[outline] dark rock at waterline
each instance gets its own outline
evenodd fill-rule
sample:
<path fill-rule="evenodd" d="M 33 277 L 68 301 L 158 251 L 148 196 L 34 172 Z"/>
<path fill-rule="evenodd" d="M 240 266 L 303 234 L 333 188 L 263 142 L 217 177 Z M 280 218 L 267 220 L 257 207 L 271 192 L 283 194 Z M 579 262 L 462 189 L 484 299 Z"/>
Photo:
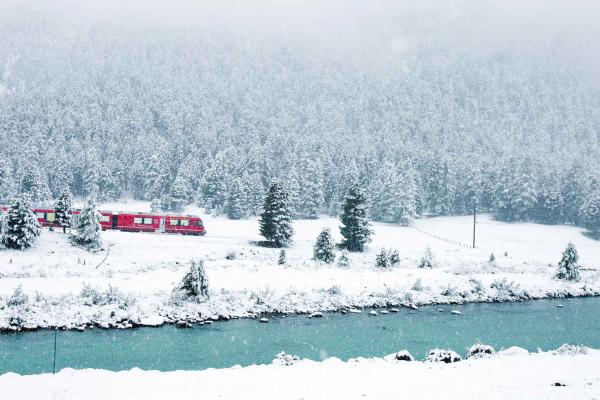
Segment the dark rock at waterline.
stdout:
<path fill-rule="evenodd" d="M 439 349 L 433 349 L 429 351 L 429 352 L 425 360 L 427 362 L 435 362 L 452 363 L 461 361 L 463 359 L 457 353 L 451 350 Z"/>
<path fill-rule="evenodd" d="M 490 356 L 494 354 L 495 350 L 492 346 L 479 343 L 475 343 L 469 350 L 469 353 L 468 358 L 480 358 Z"/>

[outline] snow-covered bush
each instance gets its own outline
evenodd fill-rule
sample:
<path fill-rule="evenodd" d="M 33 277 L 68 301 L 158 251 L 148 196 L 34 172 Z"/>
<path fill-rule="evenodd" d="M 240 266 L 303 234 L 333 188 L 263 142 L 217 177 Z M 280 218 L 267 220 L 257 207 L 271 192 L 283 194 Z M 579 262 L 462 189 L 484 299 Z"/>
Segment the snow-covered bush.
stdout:
<path fill-rule="evenodd" d="M 313 250 L 313 256 L 315 260 L 324 262 L 329 264 L 334 262 L 335 258 L 335 244 L 329 229 L 323 229 L 318 236 L 314 245 Z"/>
<path fill-rule="evenodd" d="M 235 260 L 237 256 L 235 250 L 228 250 L 226 253 L 226 257 L 225 255 L 226 260 Z"/>
<path fill-rule="evenodd" d="M 397 265 L 400 261 L 399 251 L 393 249 L 387 250 L 383 247 L 376 256 L 376 266 L 379 268 L 388 268 Z"/>
<path fill-rule="evenodd" d="M 562 346 L 552 352 L 553 354 L 558 355 L 573 355 L 588 354 L 590 349 L 588 347 L 575 345 L 563 344 Z"/>
<path fill-rule="evenodd" d="M 497 263 L 496 258 L 494 254 L 495 253 L 491 253 L 491 254 L 487 263 L 487 266 L 492 268 L 496 268 L 497 267 Z"/>
<path fill-rule="evenodd" d="M 349 266 L 350 264 L 349 253 L 347 249 L 342 249 L 342 250 L 339 257 L 338 258 L 337 265 L 340 267 L 344 268 Z"/>
<path fill-rule="evenodd" d="M 569 243 L 567 247 L 563 252 L 561 261 L 559 263 L 558 269 L 556 274 L 556 278 L 565 280 L 574 281 L 580 281 L 580 275 L 578 261 L 578 256 L 577 251 L 573 243 Z"/>
<path fill-rule="evenodd" d="M 10 307 L 16 307 L 21 306 L 28 303 L 29 299 L 28 295 L 22 291 L 22 285 L 18 285 L 15 289 L 13 293 L 7 300 L 7 305 Z"/>
<path fill-rule="evenodd" d="M 11 249 L 17 249 L 22 250 L 32 246 L 39 236 L 41 231 L 41 227 L 35 215 L 32 210 L 27 196 L 24 195 L 14 200 L 3 219 L 3 224 L 1 241 L 4 247 Z"/>
<path fill-rule="evenodd" d="M 425 360 L 427 362 L 437 362 L 452 363 L 461 361 L 463 359 L 457 353 L 451 350 L 439 349 L 434 349 L 430 350 Z"/>
<path fill-rule="evenodd" d="M 501 279 L 496 279 L 490 284 L 490 288 L 496 289 L 497 293 L 497 300 L 511 300 L 515 298 L 522 298 L 526 297 L 526 293 L 520 289 L 520 285 L 514 281 L 509 281 L 505 278 Z"/>
<path fill-rule="evenodd" d="M 417 279 L 413 285 L 411 290 L 420 292 L 421 291 L 424 289 L 422 282 L 423 281 L 419 278 L 417 278 Z"/>
<path fill-rule="evenodd" d="M 414 357 L 406 350 L 401 350 L 394 355 L 394 359 L 398 361 L 414 361 Z"/>
<path fill-rule="evenodd" d="M 271 364 L 285 366 L 290 366 L 295 364 L 300 360 L 298 356 L 286 354 L 286 353 L 282 351 L 276 355 Z"/>
<path fill-rule="evenodd" d="M 492 346 L 483 344 L 482 344 L 478 342 L 469 348 L 468 353 L 468 358 L 481 358 L 488 357 L 494 354 L 495 354 L 495 350 Z"/>
<path fill-rule="evenodd" d="M 190 264 L 190 269 L 183 278 L 181 285 L 179 289 L 184 292 L 187 297 L 198 299 L 205 299 L 209 297 L 209 290 L 208 281 L 202 260 L 192 260 Z"/>
<path fill-rule="evenodd" d="M 476 278 L 473 278 L 469 279 L 469 282 L 472 286 L 471 292 L 478 295 L 482 295 L 485 291 L 485 288 L 481 280 L 475 279 Z"/>
<path fill-rule="evenodd" d="M 421 268 L 433 268 L 435 264 L 435 262 L 434 257 L 431 249 L 428 245 L 420 261 L 419 266 Z"/>
<path fill-rule="evenodd" d="M 71 234 L 71 241 L 75 244 L 83 247 L 89 250 L 96 250 L 100 248 L 101 244 L 101 233 L 102 229 L 100 223 L 100 214 L 96 209 L 95 201 L 90 198 L 87 201 L 79 216 L 78 225 L 76 231 Z"/>

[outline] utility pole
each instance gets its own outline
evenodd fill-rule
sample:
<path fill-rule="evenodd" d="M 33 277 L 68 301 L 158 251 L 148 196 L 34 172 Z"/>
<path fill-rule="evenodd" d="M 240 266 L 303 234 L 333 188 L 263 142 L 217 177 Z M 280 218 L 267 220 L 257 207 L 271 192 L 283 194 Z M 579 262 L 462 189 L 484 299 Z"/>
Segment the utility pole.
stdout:
<path fill-rule="evenodd" d="M 474 201 L 473 208 L 473 243 L 472 247 L 475 248 L 476 248 L 476 204 Z"/>

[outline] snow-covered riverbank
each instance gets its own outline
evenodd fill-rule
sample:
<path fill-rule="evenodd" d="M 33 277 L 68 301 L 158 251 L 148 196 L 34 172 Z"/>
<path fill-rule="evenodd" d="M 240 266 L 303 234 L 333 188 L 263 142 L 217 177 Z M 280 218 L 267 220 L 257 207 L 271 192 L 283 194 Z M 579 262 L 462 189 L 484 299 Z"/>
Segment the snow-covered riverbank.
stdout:
<path fill-rule="evenodd" d="M 319 264 L 311 260 L 314 239 L 323 227 L 330 227 L 336 237 L 339 222 L 332 218 L 295 221 L 295 242 L 287 251 L 287 265 L 277 265 L 279 250 L 258 247 L 251 242 L 259 239 L 256 220 L 231 221 L 227 219 L 206 217 L 207 237 L 194 237 L 116 232 L 103 232 L 104 250 L 95 254 L 72 247 L 64 234 L 45 230 L 35 248 L 25 251 L 1 251 L 0 259 L 0 330 L 61 326 L 73 328 L 91 324 L 106 327 L 124 327 L 223 317 L 241 317 L 273 312 L 289 313 L 334 310 L 357 307 L 413 305 L 483 301 L 499 301 L 549 297 L 600 295 L 600 243 L 583 236 L 579 228 L 530 224 L 504 224 L 482 217 L 478 226 L 480 249 L 473 250 L 461 245 L 471 229 L 469 217 L 435 218 L 416 221 L 416 228 L 374 223 L 375 235 L 367 253 L 350 255 L 351 264 L 346 267 Z M 187 271 L 189 259 L 204 259 L 209 280 L 211 296 L 207 302 L 196 303 L 184 301 L 171 293 Z M 578 246 L 584 271 L 580 282 L 569 283 L 552 279 L 561 253 L 570 239 Z M 380 270 L 374 266 L 375 255 L 382 247 L 399 249 L 401 264 L 390 269 Z M 433 269 L 418 268 L 419 260 L 428 244 L 432 249 L 437 263 Z M 496 257 L 495 263 L 487 262 L 492 251 Z M 139 209 L 143 204 L 122 205 Z"/>
<path fill-rule="evenodd" d="M 350 360 L 346 363 L 334 358 L 319 362 L 303 360 L 290 365 L 275 364 L 199 371 L 166 372 L 134 370 L 118 372 L 91 369 L 83 370 L 64 369 L 55 375 L 49 374 L 21 376 L 10 372 L 0 376 L 0 392 L 14 400 L 23 400 L 47 398 L 67 399 L 153 399 L 176 398 L 231 399 L 249 398 L 266 399 L 440 399 L 597 399 L 600 395 L 600 351 L 583 349 L 529 354 L 523 349 L 511 348 L 487 358 L 470 359 L 453 364 L 398 361 L 382 358 Z"/>

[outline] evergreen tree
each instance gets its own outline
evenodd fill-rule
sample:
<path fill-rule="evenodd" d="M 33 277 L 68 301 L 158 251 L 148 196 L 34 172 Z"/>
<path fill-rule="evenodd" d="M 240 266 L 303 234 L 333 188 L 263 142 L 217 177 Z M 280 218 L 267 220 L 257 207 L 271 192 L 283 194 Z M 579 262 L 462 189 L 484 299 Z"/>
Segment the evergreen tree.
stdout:
<path fill-rule="evenodd" d="M 169 179 L 166 164 L 160 156 L 159 154 L 155 153 L 150 156 L 144 175 L 145 199 L 161 198 L 166 191 Z"/>
<path fill-rule="evenodd" d="M 342 249 L 342 250 L 339 257 L 338 256 L 338 261 L 337 263 L 339 267 L 343 267 L 344 268 L 349 266 L 350 264 L 349 254 L 347 249 Z"/>
<path fill-rule="evenodd" d="M 239 179 L 233 179 L 230 189 L 225 209 L 226 214 L 228 218 L 236 220 L 242 218 L 246 216 L 246 212 L 245 208 L 247 204 L 245 198 L 245 194 L 244 189 L 242 183 Z"/>
<path fill-rule="evenodd" d="M 37 165 L 31 165 L 27 167 L 21 181 L 21 193 L 26 193 L 31 201 L 35 203 L 43 203 L 47 201 L 51 198 L 51 195 L 48 184 L 47 175 L 42 173 L 40 169 Z"/>
<path fill-rule="evenodd" d="M 595 235 L 600 235 L 600 190 L 596 190 L 589 194 L 588 195 L 583 204 L 581 211 L 581 219 L 583 220 L 584 226 L 588 229 Z"/>
<path fill-rule="evenodd" d="M 190 264 L 190 270 L 185 275 L 179 288 L 181 290 L 185 293 L 187 297 L 198 299 L 205 299 L 209 298 L 209 287 L 208 278 L 204 268 L 204 264 L 202 260 L 195 261 L 193 260 Z"/>
<path fill-rule="evenodd" d="M 189 199 L 186 195 L 190 192 L 189 185 L 189 181 L 181 175 L 178 175 L 172 185 L 170 191 L 168 195 L 168 204 L 163 204 L 163 208 L 166 206 L 169 211 L 182 212 L 187 204 L 189 203 Z"/>
<path fill-rule="evenodd" d="M 3 159 L 0 159 L 0 204 L 5 204 L 15 195 L 15 190 L 13 176 L 9 163 Z"/>
<path fill-rule="evenodd" d="M 299 192 L 299 208 L 302 216 L 313 219 L 318 217 L 322 209 L 324 198 L 323 177 L 320 165 L 316 160 L 310 160 L 305 163 L 302 179 L 302 185 Z"/>
<path fill-rule="evenodd" d="M 262 207 L 263 199 L 264 188 L 259 175 L 256 173 L 250 173 L 244 172 L 241 179 L 246 201 L 247 213 L 250 215 L 258 215 L 260 212 Z"/>
<path fill-rule="evenodd" d="M 259 218 L 260 234 L 266 239 L 274 244 L 275 246 L 280 247 L 291 243 L 294 231 L 292 225 L 293 220 L 292 213 L 289 207 L 289 196 L 281 183 L 273 182 L 270 186 L 264 200 L 263 210 Z"/>
<path fill-rule="evenodd" d="M 55 208 L 55 222 L 63 228 L 63 232 L 66 232 L 66 228 L 71 227 L 72 217 L 72 196 L 70 192 L 67 188 L 64 188 L 58 198 Z"/>
<path fill-rule="evenodd" d="M 4 226 L 1 240 L 5 248 L 22 250 L 26 248 L 31 247 L 39 236 L 41 231 L 41 227 L 33 211 L 32 211 L 27 194 L 22 196 L 14 200 L 3 219 Z"/>
<path fill-rule="evenodd" d="M 362 252 L 365 246 L 370 240 L 372 232 L 369 221 L 367 217 L 367 211 L 366 198 L 358 184 L 354 184 L 350 188 L 346 196 L 342 209 L 342 214 L 340 218 L 342 224 L 340 231 L 343 238 L 342 242 L 342 246 L 350 251 L 357 251 Z"/>
<path fill-rule="evenodd" d="M 278 261 L 278 265 L 285 265 L 287 261 L 286 253 L 285 249 L 281 249 L 280 253 L 279 254 Z"/>
<path fill-rule="evenodd" d="M 83 173 L 83 192 L 84 196 L 94 199 L 99 199 L 100 168 L 99 163 L 100 163 L 99 158 L 94 151 L 90 151 L 86 156 L 84 168 Z"/>
<path fill-rule="evenodd" d="M 161 199 L 152 199 L 150 206 L 151 212 L 154 213 L 158 213 L 162 211 L 163 211 Z"/>
<path fill-rule="evenodd" d="M 563 252 L 561 261 L 559 263 L 558 269 L 556 274 L 556 278 L 565 280 L 574 281 L 580 281 L 580 275 L 578 261 L 578 255 L 575 247 L 573 243 L 569 243 L 567 247 Z"/>
<path fill-rule="evenodd" d="M 95 203 L 93 199 L 88 199 L 84 207 L 79 214 L 78 226 L 75 232 L 71 234 L 71 239 L 73 243 L 84 247 L 90 250 L 95 250 L 101 247 L 101 234 L 100 215 L 96 208 Z"/>
<path fill-rule="evenodd" d="M 376 265 L 377 267 L 382 269 L 386 269 L 390 267 L 390 263 L 389 261 L 388 254 L 385 248 L 382 248 L 378 254 L 377 252 L 376 259 Z"/>
<path fill-rule="evenodd" d="M 419 267 L 422 268 L 432 268 L 436 264 L 435 263 L 432 251 L 429 245 L 427 247 L 420 261 Z"/>
<path fill-rule="evenodd" d="M 317 238 L 313 248 L 313 256 L 315 260 L 321 261 L 329 264 L 334 262 L 335 258 L 335 244 L 332 237 L 329 229 L 323 229 Z"/>

